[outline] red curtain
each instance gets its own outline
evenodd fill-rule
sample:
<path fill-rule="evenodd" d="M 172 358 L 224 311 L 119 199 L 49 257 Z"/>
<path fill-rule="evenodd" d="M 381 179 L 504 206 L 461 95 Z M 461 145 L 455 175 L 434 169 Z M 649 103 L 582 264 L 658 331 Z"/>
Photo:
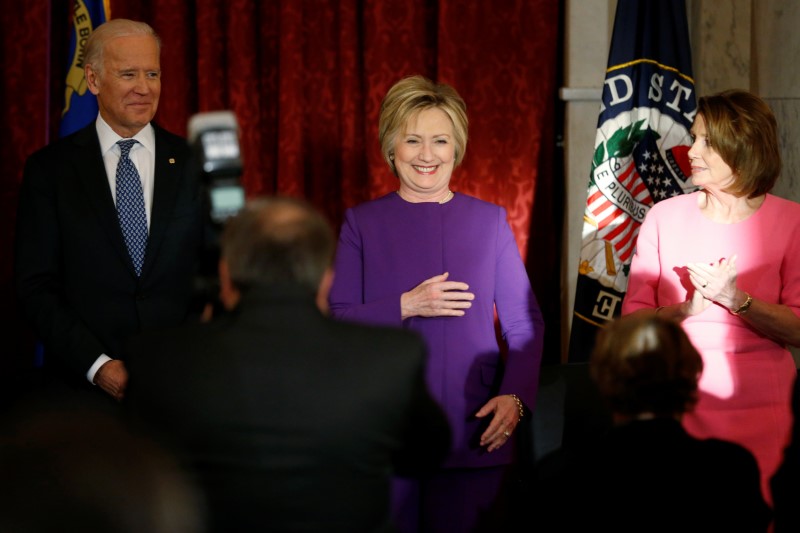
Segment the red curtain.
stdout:
<path fill-rule="evenodd" d="M 381 98 L 392 84 L 404 75 L 419 74 L 454 85 L 468 104 L 470 136 L 465 162 L 454 172 L 453 189 L 505 206 L 523 256 L 527 257 L 535 290 L 543 303 L 559 301 L 558 286 L 549 282 L 557 275 L 558 241 L 550 236 L 561 234 L 561 199 L 551 196 L 561 178 L 552 174 L 557 77 L 559 2 L 548 0 L 261 0 L 145 0 L 134 2 L 111 0 L 111 18 L 132 18 L 149 22 L 162 37 L 162 94 L 156 121 L 176 133 L 185 134 L 188 119 L 196 112 L 230 109 L 238 116 L 245 167 L 243 182 L 249 195 L 280 193 L 304 197 L 326 213 L 337 228 L 346 208 L 396 189 L 396 180 L 380 157 L 376 125 Z M 70 1 L 34 2 L 3 0 L 2 106 L 4 138 L 0 146 L 5 171 L 0 177 L 0 258 L 0 292 L 11 303 L 12 242 L 17 193 L 25 157 L 55 136 L 62 103 Z M 2 321 L 19 338 L 15 312 Z M 532 230 L 546 242 L 527 245 Z"/>

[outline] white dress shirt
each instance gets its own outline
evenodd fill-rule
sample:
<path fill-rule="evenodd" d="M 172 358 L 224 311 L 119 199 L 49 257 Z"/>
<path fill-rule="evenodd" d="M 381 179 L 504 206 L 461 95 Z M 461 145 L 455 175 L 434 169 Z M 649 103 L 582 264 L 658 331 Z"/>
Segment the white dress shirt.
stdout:
<path fill-rule="evenodd" d="M 155 162 L 155 136 L 153 126 L 148 124 L 132 138 L 138 141 L 131 149 L 129 156 L 137 170 L 141 179 L 145 205 L 148 232 L 150 228 L 153 199 Z M 116 143 L 123 138 L 113 131 L 99 114 L 95 123 L 109 186 L 114 203 L 116 204 L 116 171 L 121 153 L 120 147 Z M 101 354 L 87 372 L 86 377 L 92 384 L 96 373 L 101 366 L 112 359 L 106 354 Z"/>

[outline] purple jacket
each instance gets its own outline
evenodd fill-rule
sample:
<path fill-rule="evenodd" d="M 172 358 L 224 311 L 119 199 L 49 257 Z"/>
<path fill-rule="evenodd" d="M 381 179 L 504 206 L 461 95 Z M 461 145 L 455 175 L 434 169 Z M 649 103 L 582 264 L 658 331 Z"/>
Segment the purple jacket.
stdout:
<path fill-rule="evenodd" d="M 503 208 L 462 194 L 443 204 L 406 202 L 395 193 L 347 210 L 337 249 L 334 283 L 330 295 L 331 312 L 335 317 L 365 323 L 400 326 L 419 332 L 427 343 L 429 354 L 426 376 L 431 393 L 446 412 L 453 431 L 453 449 L 443 467 L 478 467 L 506 464 L 512 461 L 513 449 L 508 444 L 490 454 L 478 446 L 478 441 L 488 422 L 477 419 L 473 414 L 493 396 L 512 393 L 518 395 L 529 409 L 533 408 L 537 389 L 544 327 L 540 311 Z M 401 321 L 400 296 L 426 279 L 449 271 L 449 280 L 466 282 L 476 298 L 463 317 L 412 318 Z M 503 364 L 495 330 L 495 306 L 508 352 L 507 360 Z"/>

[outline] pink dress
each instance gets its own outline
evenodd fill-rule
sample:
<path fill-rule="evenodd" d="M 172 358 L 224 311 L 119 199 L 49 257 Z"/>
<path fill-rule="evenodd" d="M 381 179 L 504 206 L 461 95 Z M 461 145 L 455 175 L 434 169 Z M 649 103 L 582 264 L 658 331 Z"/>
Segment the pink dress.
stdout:
<path fill-rule="evenodd" d="M 697 206 L 699 191 L 660 202 L 650 210 L 641 226 L 622 313 L 683 302 L 693 290 L 685 267 L 689 262 L 717 261 L 737 254 L 738 287 L 760 300 L 789 306 L 795 314 L 800 315 L 800 204 L 768 194 L 761 207 L 750 218 L 735 224 L 718 224 L 706 218 Z M 704 359 L 704 370 L 700 380 L 700 399 L 694 412 L 685 416 L 684 425 L 689 433 L 699 438 L 714 437 L 740 443 L 754 454 L 759 464 L 765 498 L 771 503 L 768 483 L 781 461 L 783 449 L 788 441 L 792 420 L 790 405 L 791 390 L 797 372 L 794 360 L 784 345 L 763 335 L 721 306 L 713 304 L 701 314 L 685 319 L 681 325 Z"/>

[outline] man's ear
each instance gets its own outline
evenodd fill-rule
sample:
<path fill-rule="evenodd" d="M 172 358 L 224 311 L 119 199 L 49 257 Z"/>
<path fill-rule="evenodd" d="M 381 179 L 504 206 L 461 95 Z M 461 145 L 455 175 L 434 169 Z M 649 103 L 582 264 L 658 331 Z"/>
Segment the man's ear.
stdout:
<path fill-rule="evenodd" d="M 95 96 L 99 94 L 99 78 L 98 74 L 90 64 L 86 64 L 84 68 L 84 72 L 87 85 L 91 93 L 95 95 Z"/>
<path fill-rule="evenodd" d="M 231 279 L 228 265 L 224 258 L 220 258 L 218 269 L 219 270 L 220 292 L 219 298 L 225 308 L 230 311 L 237 305 L 240 298 L 240 292 L 235 286 Z"/>
<path fill-rule="evenodd" d="M 334 275 L 333 269 L 329 266 L 325 271 L 319 285 L 316 298 L 316 302 L 317 306 L 323 314 L 328 315 L 329 311 L 328 296 L 333 283 Z"/>

